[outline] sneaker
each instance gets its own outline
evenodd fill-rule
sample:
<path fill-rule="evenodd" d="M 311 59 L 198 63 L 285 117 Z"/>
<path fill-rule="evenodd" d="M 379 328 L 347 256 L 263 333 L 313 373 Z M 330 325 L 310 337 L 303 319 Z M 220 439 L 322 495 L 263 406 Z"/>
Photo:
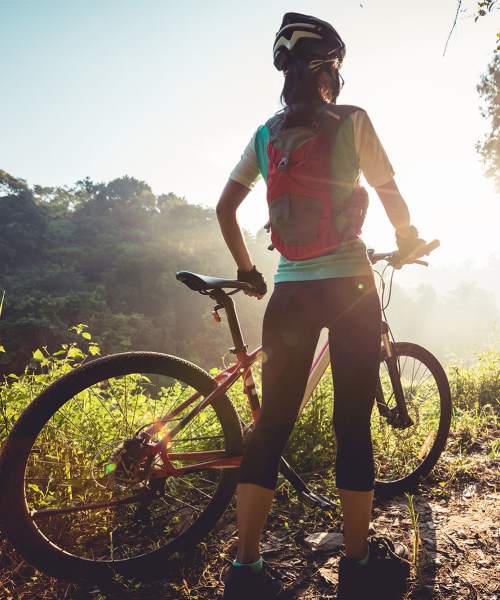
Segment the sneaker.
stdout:
<path fill-rule="evenodd" d="M 264 564 L 262 570 L 258 572 L 246 567 L 231 567 L 225 581 L 223 600 L 274 600 L 279 598 L 283 588 L 281 582 L 271 576 L 268 567 Z"/>
<path fill-rule="evenodd" d="M 381 537 L 371 537 L 369 541 L 369 557 L 367 565 L 361 565 L 355 560 L 343 556 L 339 563 L 339 573 L 338 600 L 389 600 L 399 598 L 406 587 L 406 581 L 410 573 L 409 552 L 403 544 L 395 544 L 387 538 Z"/>

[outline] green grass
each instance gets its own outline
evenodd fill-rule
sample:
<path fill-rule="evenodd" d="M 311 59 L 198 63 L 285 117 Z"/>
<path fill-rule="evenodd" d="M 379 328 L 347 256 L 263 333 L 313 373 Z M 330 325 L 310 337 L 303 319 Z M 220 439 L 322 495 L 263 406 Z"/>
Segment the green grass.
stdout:
<path fill-rule="evenodd" d="M 28 464 L 26 483 L 27 498 L 31 508 L 40 509 L 83 502 L 105 501 L 126 495 L 135 483 L 117 483 L 112 478 L 116 455 L 124 438 L 132 437 L 137 429 L 158 419 L 166 407 L 178 405 L 191 391 L 162 377 L 136 374 L 112 379 L 98 384 L 76 396 L 59 410 L 42 430 Z M 152 539 L 141 541 L 144 530 L 132 508 L 104 509 L 90 517 L 86 514 L 47 518 L 40 527 L 56 542 L 87 557 L 98 548 L 103 556 L 125 557 L 161 544 L 184 529 L 206 504 L 217 483 L 220 474 L 213 472 L 167 480 L 166 490 L 171 506 L 153 505 L 149 518 L 159 525 Z M 500 395 L 500 351 L 480 355 L 476 367 L 466 368 L 450 367 L 448 371 L 454 404 L 452 429 L 448 445 L 450 451 L 434 470 L 437 494 L 446 496 L 451 483 L 473 477 L 471 453 L 478 452 L 490 457 L 498 457 L 500 446 L 494 432 L 498 424 L 498 403 Z M 422 379 L 422 385 L 404 383 L 410 413 L 416 425 L 405 432 L 395 432 L 375 410 L 372 420 L 373 441 L 379 477 L 388 478 L 400 477 L 413 469 L 427 449 L 437 425 L 438 407 L 437 390 L 431 380 Z M 71 329 L 72 340 L 51 355 L 44 349 L 35 350 L 32 362 L 22 375 L 9 375 L 0 386 L 0 446 L 4 442 L 13 425 L 26 406 L 50 384 L 66 373 L 100 354 L 100 349 L 84 324 Z M 332 494 L 333 489 L 335 444 L 332 432 L 332 379 L 328 370 L 301 415 L 288 443 L 286 456 L 316 491 Z M 218 449 L 223 448 L 222 431 L 214 410 L 210 408 L 201 413 L 176 442 L 175 451 Z M 228 392 L 243 421 L 249 422 L 250 416 L 242 388 L 239 382 Z M 279 491 L 282 498 L 295 502 L 286 484 L 280 483 Z M 382 384 L 387 402 L 391 405 L 390 390 L 386 376 L 382 373 Z M 257 368 L 254 376 L 259 389 L 260 379 Z M 134 537 L 131 545 L 126 537 Z"/>

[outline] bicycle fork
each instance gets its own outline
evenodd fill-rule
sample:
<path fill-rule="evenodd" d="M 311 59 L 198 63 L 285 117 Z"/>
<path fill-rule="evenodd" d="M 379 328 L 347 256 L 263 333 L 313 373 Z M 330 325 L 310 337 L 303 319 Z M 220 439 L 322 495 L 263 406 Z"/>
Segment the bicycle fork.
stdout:
<path fill-rule="evenodd" d="M 389 424 L 398 429 L 405 429 L 411 426 L 413 422 L 408 413 L 403 388 L 401 382 L 401 376 L 399 362 L 398 358 L 394 351 L 394 346 L 389 337 L 389 330 L 387 322 L 382 321 L 382 343 L 386 356 L 385 360 L 396 404 L 394 408 L 389 408 L 385 401 L 382 385 L 379 377 L 377 385 L 377 406 L 380 414 L 386 418 Z"/>

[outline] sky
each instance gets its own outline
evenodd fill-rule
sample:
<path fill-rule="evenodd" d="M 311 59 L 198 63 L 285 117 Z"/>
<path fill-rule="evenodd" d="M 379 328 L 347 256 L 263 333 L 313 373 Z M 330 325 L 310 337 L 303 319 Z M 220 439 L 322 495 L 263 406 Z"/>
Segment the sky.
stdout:
<path fill-rule="evenodd" d="M 0 118 L 0 167 L 32 184 L 69 185 L 87 176 L 96 181 L 107 181 L 126 174 L 148 182 L 156 193 L 173 192 L 195 203 L 214 207 L 229 174 L 255 129 L 280 108 L 279 99 L 283 80 L 272 64 L 272 43 L 285 11 L 310 13 L 333 23 L 347 44 L 347 55 L 342 71 L 346 84 L 338 102 L 358 105 L 367 110 L 396 171 L 396 180 L 410 208 L 412 220 L 426 239 L 440 238 L 442 245 L 432 261 L 439 267 L 485 261 L 499 249 L 500 200 L 484 173 L 474 146 L 489 125 L 479 112 L 480 99 L 475 88 L 493 56 L 497 23 L 496 14 L 475 22 L 470 12 L 461 12 L 445 56 L 442 52 L 456 12 L 456 0 L 361 0 L 255 1 L 246 4 L 231 1 L 109 0 L 0 0 Z M 366 242 L 380 250 L 394 248 L 393 233 L 373 191 L 365 231 Z M 261 181 L 240 209 L 240 223 L 254 233 L 266 221 L 265 185 Z M 464 0 L 463 6 L 470 9 L 475 2 Z"/>

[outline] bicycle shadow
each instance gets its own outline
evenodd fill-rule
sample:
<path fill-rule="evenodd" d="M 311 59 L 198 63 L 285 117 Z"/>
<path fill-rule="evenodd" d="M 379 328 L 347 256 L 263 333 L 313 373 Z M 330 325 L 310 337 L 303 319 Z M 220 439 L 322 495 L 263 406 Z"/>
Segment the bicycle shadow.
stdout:
<path fill-rule="evenodd" d="M 412 600 L 430 600 L 436 597 L 435 592 L 437 573 L 442 562 L 441 556 L 449 556 L 438 547 L 437 535 L 437 531 L 439 527 L 436 521 L 436 516 L 428 499 L 423 496 L 414 496 L 414 505 L 419 517 L 418 523 L 419 541 L 415 571 L 415 585 L 412 596 Z"/>

